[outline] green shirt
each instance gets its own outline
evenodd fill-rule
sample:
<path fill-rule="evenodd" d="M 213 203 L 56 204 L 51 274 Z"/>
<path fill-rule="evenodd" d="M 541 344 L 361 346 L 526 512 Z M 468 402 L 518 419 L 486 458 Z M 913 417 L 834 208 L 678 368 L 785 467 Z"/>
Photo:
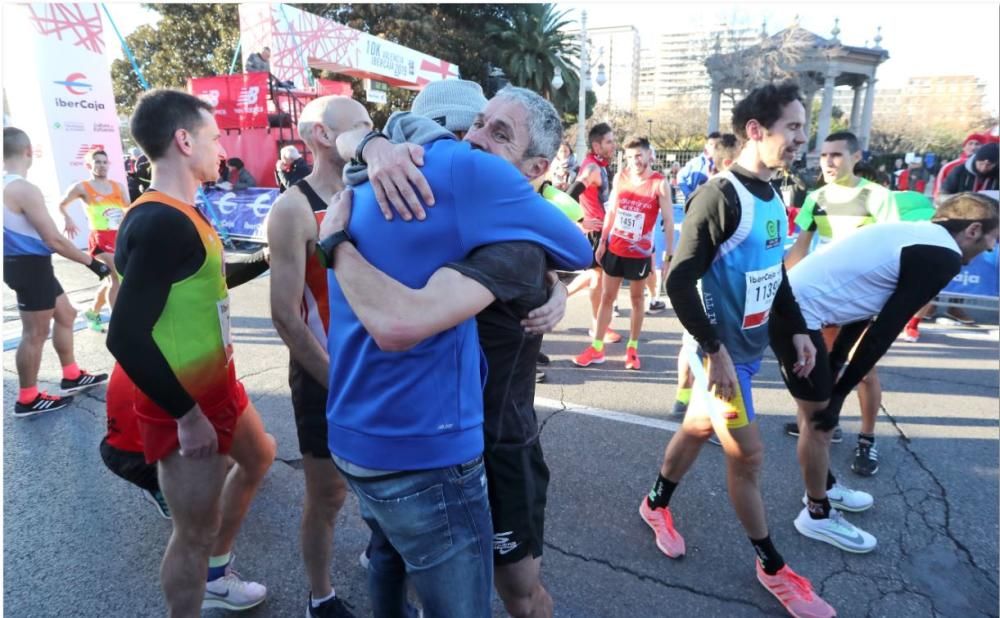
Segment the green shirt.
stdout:
<path fill-rule="evenodd" d="M 802 230 L 816 231 L 822 244 L 849 234 L 858 228 L 871 223 L 901 221 L 900 215 L 889 190 L 865 179 L 859 179 L 859 183 L 852 188 L 834 184 L 826 185 L 808 194 L 795 222 Z"/>

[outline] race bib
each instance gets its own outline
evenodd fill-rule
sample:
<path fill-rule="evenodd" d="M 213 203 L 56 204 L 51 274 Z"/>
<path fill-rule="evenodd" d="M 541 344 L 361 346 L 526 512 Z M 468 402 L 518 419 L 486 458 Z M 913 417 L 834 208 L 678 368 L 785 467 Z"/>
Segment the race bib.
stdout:
<path fill-rule="evenodd" d="M 233 354 L 233 348 L 231 334 L 230 301 L 228 295 L 226 298 L 217 302 L 217 307 L 222 343 L 226 353 L 226 358 L 227 364 L 232 360 Z"/>
<path fill-rule="evenodd" d="M 637 241 L 641 239 L 644 225 L 645 214 L 641 212 L 627 211 L 620 208 L 616 212 L 615 235 L 630 241 Z"/>
<path fill-rule="evenodd" d="M 746 273 L 746 295 L 744 308 L 743 329 L 749 329 L 758 327 L 767 323 L 772 303 L 782 280 L 781 263 L 768 268 Z"/>
<path fill-rule="evenodd" d="M 109 208 L 102 213 L 108 225 L 108 230 L 118 230 L 124 217 L 124 210 L 120 208 Z"/>

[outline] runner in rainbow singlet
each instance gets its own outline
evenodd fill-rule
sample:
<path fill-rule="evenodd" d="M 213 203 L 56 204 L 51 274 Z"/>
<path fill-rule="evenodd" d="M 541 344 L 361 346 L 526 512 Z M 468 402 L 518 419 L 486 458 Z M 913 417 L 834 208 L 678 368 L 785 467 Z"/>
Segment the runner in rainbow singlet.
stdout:
<path fill-rule="evenodd" d="M 90 226 L 88 241 L 88 252 L 96 259 L 104 263 L 114 271 L 114 255 L 117 232 L 129 203 L 127 189 L 120 183 L 108 178 L 108 154 L 100 149 L 87 153 L 86 166 L 91 171 L 92 179 L 74 184 L 67 192 L 58 207 L 65 219 L 65 230 L 71 239 L 80 231 L 67 211 L 67 207 L 78 198 L 85 203 L 84 211 Z M 84 314 L 92 331 L 104 332 L 100 312 L 106 302 L 113 307 L 117 297 L 119 281 L 116 273 L 98 289 L 93 304 Z"/>
<path fill-rule="evenodd" d="M 767 324 L 773 307 L 783 309 L 794 350 L 799 354 L 794 370 L 805 377 L 812 372 L 816 352 L 784 273 L 782 258 L 787 217 L 781 199 L 769 182 L 775 170 L 791 162 L 804 142 L 805 109 L 797 85 L 787 83 L 760 87 L 750 92 L 733 110 L 733 130 L 746 144 L 730 170 L 715 177 L 692 195 L 666 288 L 676 314 L 687 332 L 685 345 L 693 358 L 695 341 L 707 359 L 707 379 L 693 366 L 697 392 L 680 428 L 667 445 L 657 480 L 639 507 L 640 516 L 653 529 L 657 547 L 669 557 L 678 558 L 686 552 L 684 540 L 675 528 L 670 502 L 675 490 L 714 430 L 725 452 L 730 500 L 756 554 L 756 579 L 795 616 L 834 617 L 835 611 L 813 591 L 811 583 L 791 570 L 770 537 L 759 481 L 764 446 L 754 416 L 751 380 L 769 343 Z"/>
<path fill-rule="evenodd" d="M 298 131 L 313 156 L 314 167 L 308 176 L 294 184 L 279 197 L 268 214 L 267 231 L 270 254 L 270 295 L 271 315 L 277 331 L 290 352 L 288 377 L 295 423 L 306 483 L 301 526 L 301 553 L 310 590 L 306 615 L 312 617 L 349 615 L 331 583 L 331 568 L 336 518 L 346 498 L 347 483 L 333 462 L 328 445 L 326 406 L 328 394 L 329 355 L 327 345 L 330 317 L 326 266 L 319 260 L 316 245 L 318 231 L 329 203 L 344 186 L 342 178 L 345 161 L 336 153 L 335 142 L 339 134 L 360 124 L 370 127 L 371 123 L 364 107 L 347 97 L 328 96 L 315 99 L 305 106 L 299 118 Z"/>
<path fill-rule="evenodd" d="M 141 96 L 131 119 L 131 133 L 152 162 L 152 185 L 129 210 L 121 225 L 115 261 L 121 276 L 120 298 L 110 324 L 107 346 L 136 387 L 135 408 L 146 462 L 157 462 L 160 485 L 172 515 L 173 530 L 159 574 L 170 614 L 194 615 L 202 608 L 248 609 L 264 601 L 266 587 L 242 580 L 230 566 L 236 533 L 275 455 L 276 446 L 236 376 L 222 244 L 216 231 L 193 205 L 199 185 L 216 177 L 219 132 L 210 106 L 196 97 L 173 90 L 152 90 Z M 237 463 L 227 474 L 227 453 Z"/>

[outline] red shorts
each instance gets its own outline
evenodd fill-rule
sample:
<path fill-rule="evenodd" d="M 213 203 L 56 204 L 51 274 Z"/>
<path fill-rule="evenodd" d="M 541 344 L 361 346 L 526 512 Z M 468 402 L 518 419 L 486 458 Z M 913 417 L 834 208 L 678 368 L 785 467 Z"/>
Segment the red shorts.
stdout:
<path fill-rule="evenodd" d="M 115 246 L 117 235 L 117 230 L 102 230 L 100 231 L 91 231 L 88 240 L 88 253 L 93 256 L 103 253 L 113 254 L 115 251 Z"/>
<path fill-rule="evenodd" d="M 230 362 L 227 381 L 215 390 L 197 401 L 203 412 L 216 430 L 218 443 L 218 452 L 225 455 L 229 452 L 238 419 L 250 404 L 242 383 L 236 377 L 234 363 Z M 177 420 L 153 402 L 137 388 L 135 409 L 142 441 L 144 455 L 147 463 L 154 463 L 168 456 L 180 447 L 177 432 Z"/>

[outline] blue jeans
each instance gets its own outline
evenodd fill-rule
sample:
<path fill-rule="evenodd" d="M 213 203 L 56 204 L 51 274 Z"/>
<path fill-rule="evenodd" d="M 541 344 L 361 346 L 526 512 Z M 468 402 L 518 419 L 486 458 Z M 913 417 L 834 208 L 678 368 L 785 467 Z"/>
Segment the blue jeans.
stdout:
<path fill-rule="evenodd" d="M 374 618 L 410 617 L 413 613 L 406 600 L 406 580 L 408 575 L 416 590 L 427 617 L 490 618 L 493 571 L 492 539 L 493 535 L 484 467 L 481 457 L 467 463 L 446 468 L 404 473 L 387 478 L 346 477 L 359 500 L 360 512 L 372 532 L 368 580 Z"/>

